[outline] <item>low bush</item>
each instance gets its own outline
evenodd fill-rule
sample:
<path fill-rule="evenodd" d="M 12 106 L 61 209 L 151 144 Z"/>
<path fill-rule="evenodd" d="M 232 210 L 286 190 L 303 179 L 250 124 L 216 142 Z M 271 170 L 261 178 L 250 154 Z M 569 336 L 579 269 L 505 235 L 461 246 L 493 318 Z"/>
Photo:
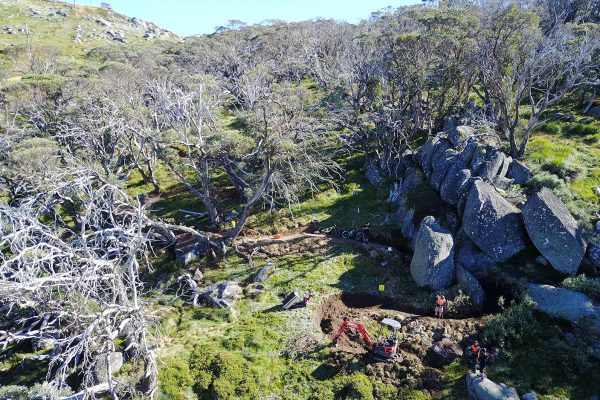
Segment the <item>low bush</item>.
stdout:
<path fill-rule="evenodd" d="M 373 393 L 373 386 L 368 377 L 363 374 L 357 373 L 346 377 L 343 379 L 344 385 L 339 392 L 337 398 L 348 400 L 374 400 Z"/>
<path fill-rule="evenodd" d="M 583 136 L 592 135 L 600 133 L 600 127 L 596 125 L 592 124 L 570 123 L 566 124 L 563 130 L 565 134 L 576 136 Z"/>
<path fill-rule="evenodd" d="M 549 134 L 561 134 L 562 130 L 560 125 L 558 123 L 554 122 L 549 122 L 543 124 L 538 127 L 539 131 Z"/>
<path fill-rule="evenodd" d="M 596 133 L 598 134 L 593 134 L 585 136 L 584 140 L 583 138 L 584 143 L 589 144 L 591 145 L 596 143 L 600 143 L 600 133 Z"/>
<path fill-rule="evenodd" d="M 257 390 L 257 379 L 250 363 L 244 358 L 236 353 L 223 351 L 219 353 L 207 345 L 202 345 L 195 348 L 191 357 L 190 368 L 194 377 L 195 389 L 201 399 L 248 399 L 255 398 L 255 394 Z"/>
<path fill-rule="evenodd" d="M 498 346 L 505 349 L 509 349 L 524 343 L 531 338 L 534 338 L 541 329 L 541 325 L 534 315 L 535 305 L 530 299 L 525 298 L 521 303 L 514 304 L 507 308 L 505 312 L 495 316 L 486 321 L 483 330 L 482 337 L 486 345 L 491 345 Z"/>
<path fill-rule="evenodd" d="M 562 283 L 563 287 L 582 292 L 588 295 L 597 299 L 600 299 L 600 281 L 595 279 L 589 279 L 584 274 L 573 277 L 570 277 L 565 279 Z"/>
<path fill-rule="evenodd" d="M 547 188 L 551 190 L 559 197 L 564 201 L 572 199 L 573 195 L 571 192 L 569 187 L 565 181 L 556 175 L 551 173 L 547 171 L 540 171 L 539 173 L 535 174 L 531 180 L 527 184 L 528 187 L 534 191 L 538 191 L 543 188 Z"/>
<path fill-rule="evenodd" d="M 579 164 L 572 158 L 568 158 L 561 162 L 547 162 L 542 165 L 542 169 L 556 175 L 562 179 L 569 180 L 574 180 L 585 171 L 585 168 Z"/>
<path fill-rule="evenodd" d="M 29 389 L 24 386 L 13 385 L 4 386 L 0 387 L 0 400 L 29 400 Z"/>
<path fill-rule="evenodd" d="M 187 399 L 190 388 L 194 382 L 187 359 L 176 356 L 172 356 L 162 360 L 162 363 L 159 367 L 159 372 L 158 376 L 159 380 L 159 385 L 158 398 L 168 399 L 183 400 Z"/>

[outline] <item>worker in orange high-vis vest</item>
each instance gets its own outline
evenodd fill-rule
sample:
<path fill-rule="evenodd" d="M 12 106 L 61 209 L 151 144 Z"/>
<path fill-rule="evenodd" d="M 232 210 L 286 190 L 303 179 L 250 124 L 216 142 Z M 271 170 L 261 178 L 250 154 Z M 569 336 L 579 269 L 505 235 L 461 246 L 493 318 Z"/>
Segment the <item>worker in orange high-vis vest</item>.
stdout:
<path fill-rule="evenodd" d="M 443 318 L 443 315 L 446 304 L 446 300 L 444 296 L 439 294 L 436 296 L 435 311 L 434 309 L 435 315 L 435 316 L 439 318 Z"/>
<path fill-rule="evenodd" d="M 479 345 L 478 341 L 475 341 L 469 348 L 468 352 L 468 356 L 473 368 L 473 372 L 477 374 L 478 364 L 482 349 Z"/>

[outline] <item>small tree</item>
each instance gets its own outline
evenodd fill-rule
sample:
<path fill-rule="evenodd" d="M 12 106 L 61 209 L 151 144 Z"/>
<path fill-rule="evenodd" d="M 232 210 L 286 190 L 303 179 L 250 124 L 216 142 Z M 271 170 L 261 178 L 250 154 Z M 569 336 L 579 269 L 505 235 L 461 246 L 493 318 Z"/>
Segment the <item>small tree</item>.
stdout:
<path fill-rule="evenodd" d="M 590 72 L 599 67 L 591 59 L 600 46 L 598 31 L 594 31 L 576 35 L 571 28 L 564 25 L 556 25 L 551 32 L 544 34 L 539 26 L 537 17 L 532 13 L 519 9 L 515 5 L 504 8 L 493 9 L 486 14 L 484 29 L 480 43 L 481 86 L 483 90 L 478 92 L 489 108 L 498 115 L 499 125 L 508 140 L 513 157 L 520 158 L 524 156 L 530 136 L 536 126 L 548 119 L 544 114 L 547 109 L 561 100 L 565 95 L 578 86 L 590 84 Z M 523 110 L 526 106 L 532 114 L 523 122 Z"/>

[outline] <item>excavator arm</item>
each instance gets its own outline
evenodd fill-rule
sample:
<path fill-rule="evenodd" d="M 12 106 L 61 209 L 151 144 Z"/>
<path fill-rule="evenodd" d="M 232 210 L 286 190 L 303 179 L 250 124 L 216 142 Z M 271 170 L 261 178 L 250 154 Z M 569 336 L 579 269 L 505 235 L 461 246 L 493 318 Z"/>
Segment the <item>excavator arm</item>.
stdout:
<path fill-rule="evenodd" d="M 373 342 L 371 336 L 363 325 L 359 323 L 350 322 L 346 320 L 344 320 L 338 331 L 334 337 L 333 342 L 336 345 L 337 341 L 346 330 L 352 328 L 357 330 L 361 335 L 369 347 L 369 348 L 373 348 Z"/>

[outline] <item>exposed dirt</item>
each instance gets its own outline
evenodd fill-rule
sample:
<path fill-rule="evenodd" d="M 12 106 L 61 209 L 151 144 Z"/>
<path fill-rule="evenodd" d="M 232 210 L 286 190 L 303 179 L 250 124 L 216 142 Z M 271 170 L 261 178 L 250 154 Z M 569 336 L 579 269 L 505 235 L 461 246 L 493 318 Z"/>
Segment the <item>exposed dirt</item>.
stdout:
<path fill-rule="evenodd" d="M 444 339 L 453 343 L 460 348 L 465 348 L 477 333 L 482 321 L 476 318 L 438 320 L 434 318 L 403 311 L 403 305 L 389 299 L 363 294 L 345 293 L 330 297 L 323 301 L 317 310 L 315 322 L 326 335 L 333 338 L 345 317 L 354 322 L 362 323 L 374 335 L 378 334 L 373 329 L 382 318 L 386 317 L 396 319 L 402 326 L 399 337 L 400 357 L 394 361 L 382 362 L 375 362 L 366 357 L 361 357 L 367 353 L 367 348 L 360 334 L 349 330 L 339 338 L 337 347 L 332 349 L 331 362 L 347 369 L 359 369 L 366 374 L 384 382 L 398 386 L 418 388 L 434 391 L 442 389 L 446 383 L 443 374 L 437 367 L 441 366 L 440 361 L 430 349 L 433 343 Z M 355 360 L 358 355 L 360 362 Z"/>

